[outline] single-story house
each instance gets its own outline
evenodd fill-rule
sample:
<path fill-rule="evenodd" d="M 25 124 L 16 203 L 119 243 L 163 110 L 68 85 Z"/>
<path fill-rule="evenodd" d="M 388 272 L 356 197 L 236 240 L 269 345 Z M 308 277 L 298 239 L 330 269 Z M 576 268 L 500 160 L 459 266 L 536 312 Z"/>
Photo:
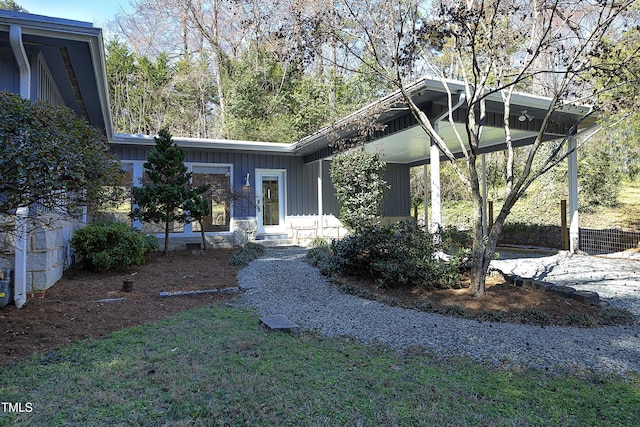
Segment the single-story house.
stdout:
<path fill-rule="evenodd" d="M 343 120 L 293 144 L 174 137 L 174 141 L 186 150 L 186 162 L 198 182 L 210 182 L 235 192 L 238 196 L 213 208 L 212 217 L 204 223 L 207 238 L 211 244 L 239 244 L 255 239 L 281 238 L 299 240 L 317 237 L 341 237 L 345 232 L 338 219 L 339 207 L 329 175 L 329 168 L 335 149 L 332 143 L 335 137 L 349 138 L 355 131 L 341 125 L 374 106 L 390 105 L 376 120 L 384 126 L 368 139 L 367 149 L 379 151 L 387 164 L 386 179 L 390 186 L 383 205 L 383 215 L 392 219 L 410 217 L 410 199 L 409 172 L 411 167 L 431 165 L 432 171 L 439 171 L 440 154 L 402 102 L 399 93 L 393 93 Z M 116 134 L 113 130 L 108 99 L 102 31 L 89 23 L 0 10 L 0 89 L 22 94 L 26 98 L 65 104 L 102 130 L 122 164 L 130 185 L 137 185 L 143 178 L 143 164 L 154 143 L 153 136 Z M 26 238 L 24 248 L 16 248 L 15 261 L 16 298 L 24 298 L 27 292 L 45 290 L 58 280 L 71 258 L 67 242 L 72 225 L 61 230 L 47 230 L 43 236 Z M 455 94 L 464 87 L 458 82 L 426 78 L 417 82 L 410 88 L 415 101 L 436 124 L 445 141 L 452 141 L 451 150 L 459 151 L 448 116 L 448 90 Z M 514 144 L 523 145 L 532 142 L 542 123 L 541 119 L 549 106 L 549 99 L 527 94 L 518 94 L 513 97 L 511 122 Z M 504 148 L 502 99 L 497 95 L 489 99 L 487 120 L 482 147 L 485 152 Z M 563 137 L 584 112 L 582 107 L 569 107 L 555 115 L 553 125 L 546 130 L 548 139 Z M 170 241 L 175 248 L 199 241 L 200 232 L 196 223 L 175 228 Z M 433 180 L 430 190 L 432 222 L 440 223 L 438 173 L 432 173 Z M 573 190 L 571 204 L 572 249 L 577 240 L 577 190 Z M 575 154 L 569 162 L 575 188 Z M 153 233 L 161 233 L 149 225 L 133 224 Z M 464 103 L 460 101 L 454 108 L 465 109 Z M 582 127 L 594 125 L 591 121 L 582 123 Z M 456 122 L 460 113 L 453 111 L 453 117 Z M 126 221 L 126 208 L 120 213 Z"/>

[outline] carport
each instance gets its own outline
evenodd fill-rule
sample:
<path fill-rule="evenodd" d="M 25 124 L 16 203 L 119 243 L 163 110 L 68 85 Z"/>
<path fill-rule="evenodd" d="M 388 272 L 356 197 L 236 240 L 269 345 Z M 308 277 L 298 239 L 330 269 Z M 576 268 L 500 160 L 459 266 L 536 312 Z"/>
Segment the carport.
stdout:
<path fill-rule="evenodd" d="M 434 142 L 417 122 L 404 101 L 400 91 L 396 91 L 295 144 L 293 149 L 296 154 L 309 156 L 308 161 L 331 157 L 337 150 L 333 141 L 355 139 L 359 132 L 357 123 L 366 123 L 366 117 L 376 115 L 375 122 L 381 127 L 366 137 L 366 151 L 380 153 L 383 160 L 389 163 L 397 163 L 412 166 L 431 166 L 431 182 L 425 182 L 425 213 L 430 204 L 430 224 L 433 229 L 442 224 L 440 186 L 440 161 L 447 159 Z M 423 78 L 407 88 L 417 106 L 425 113 L 452 153 L 457 156 L 464 156 L 457 134 L 463 135 L 463 144 L 466 134 L 464 121 L 467 106 L 463 95 L 465 87 L 463 82 L 436 78 Z M 571 253 L 578 250 L 579 234 L 577 189 L 577 143 L 581 136 L 595 130 L 597 117 L 590 113 L 590 106 L 568 104 L 555 110 L 543 135 L 545 141 L 568 139 L 567 149 L 570 225 L 569 242 Z M 533 143 L 541 130 L 543 119 L 551 107 L 552 99 L 524 93 L 514 93 L 510 103 L 509 126 L 514 147 L 529 145 Z M 506 149 L 504 125 L 504 102 L 499 92 L 487 95 L 487 111 L 480 144 L 480 154 Z M 482 179 L 486 234 L 487 190 L 483 154 L 482 159 Z"/>

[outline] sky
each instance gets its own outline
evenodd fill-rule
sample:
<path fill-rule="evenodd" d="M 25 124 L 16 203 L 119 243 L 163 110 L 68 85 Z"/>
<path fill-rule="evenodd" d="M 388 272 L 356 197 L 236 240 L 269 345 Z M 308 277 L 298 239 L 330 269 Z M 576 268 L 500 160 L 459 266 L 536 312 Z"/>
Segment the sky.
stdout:
<path fill-rule="evenodd" d="M 16 0 L 14 1 L 28 11 L 29 13 L 48 16 L 88 22 L 92 22 L 96 27 L 104 27 L 107 21 L 112 20 L 123 8 L 125 12 L 130 11 L 129 0 Z"/>

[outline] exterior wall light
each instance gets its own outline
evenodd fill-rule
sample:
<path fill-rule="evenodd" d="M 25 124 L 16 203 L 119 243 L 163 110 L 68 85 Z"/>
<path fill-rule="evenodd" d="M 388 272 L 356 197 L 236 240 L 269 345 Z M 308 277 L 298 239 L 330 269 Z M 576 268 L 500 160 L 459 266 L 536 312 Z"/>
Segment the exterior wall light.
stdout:
<path fill-rule="evenodd" d="M 521 114 L 518 119 L 521 122 L 527 121 L 532 121 L 534 117 L 529 114 L 526 110 L 525 110 L 521 112 Z"/>

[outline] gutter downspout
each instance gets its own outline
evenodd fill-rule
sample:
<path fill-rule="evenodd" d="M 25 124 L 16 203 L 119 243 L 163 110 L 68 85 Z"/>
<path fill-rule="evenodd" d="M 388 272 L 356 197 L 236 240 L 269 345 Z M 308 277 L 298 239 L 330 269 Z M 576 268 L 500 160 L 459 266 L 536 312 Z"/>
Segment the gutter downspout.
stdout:
<path fill-rule="evenodd" d="M 16 224 L 15 228 L 16 236 L 15 246 L 14 275 L 14 303 L 18 309 L 22 308 L 26 302 L 26 288 L 27 240 L 27 220 L 29 209 L 28 207 L 18 207 L 16 214 Z M 17 63 L 19 68 L 20 78 L 20 96 L 30 100 L 31 96 L 30 92 L 31 84 L 31 70 L 28 58 L 22 40 L 21 26 L 11 25 L 9 33 L 9 40 Z"/>
<path fill-rule="evenodd" d="M 440 150 L 432 137 L 430 144 L 431 187 L 431 203 L 432 210 L 431 232 L 437 233 L 442 224 L 441 205 L 440 161 Z M 444 117 L 449 116 L 461 106 L 466 100 L 465 92 L 461 91 L 458 94 L 458 102 L 449 109 L 435 118 L 433 122 L 433 127 L 436 133 L 438 133 L 439 123 Z M 425 213 L 427 208 L 427 201 L 425 198 Z"/>
<path fill-rule="evenodd" d="M 31 70 L 28 58 L 22 42 L 22 32 L 20 26 L 12 25 L 11 24 L 9 34 L 10 44 L 12 48 L 15 58 L 19 68 L 20 76 L 20 95 L 26 99 L 30 99 L 31 77 Z"/>

